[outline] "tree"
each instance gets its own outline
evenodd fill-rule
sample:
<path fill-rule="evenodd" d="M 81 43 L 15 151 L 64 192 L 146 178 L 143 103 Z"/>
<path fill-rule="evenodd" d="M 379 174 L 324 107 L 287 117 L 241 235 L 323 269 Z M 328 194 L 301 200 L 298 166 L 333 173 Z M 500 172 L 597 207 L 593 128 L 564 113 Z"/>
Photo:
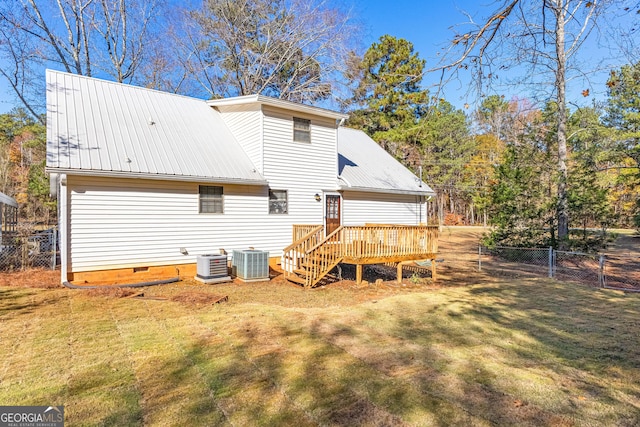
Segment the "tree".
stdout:
<path fill-rule="evenodd" d="M 464 214 L 464 207 L 472 202 L 473 183 L 466 172 L 476 151 L 475 140 L 470 137 L 468 119 L 462 110 L 456 109 L 445 100 L 440 100 L 421 120 L 424 130 L 421 135 L 424 155 L 426 181 L 436 190 L 438 211 L 441 225 L 445 223 L 444 218 L 446 210 L 455 215 Z"/>
<path fill-rule="evenodd" d="M 569 178 L 570 183 L 568 197 L 569 210 L 576 226 L 580 225 L 582 229 L 582 235 L 579 240 L 581 250 L 590 250 L 594 245 L 603 246 L 606 235 L 606 229 L 612 225 L 616 219 L 615 210 L 616 202 L 611 194 L 612 184 L 610 178 L 603 167 L 609 158 L 610 132 L 600 121 L 601 110 L 595 107 L 579 108 L 570 115 L 568 126 L 569 132 L 568 141 L 572 151 L 571 162 L 572 166 Z M 587 230 L 588 227 L 600 227 L 603 231 L 601 235 L 594 239 Z"/>
<path fill-rule="evenodd" d="M 555 131 L 548 126 L 555 118 L 557 111 L 554 104 L 548 104 L 544 111 L 537 110 L 520 113 L 519 121 L 522 127 L 517 139 L 508 143 L 502 157 L 502 161 L 496 166 L 494 179 L 490 184 L 488 198 L 488 207 L 490 223 L 495 227 L 486 240 L 487 244 L 525 247 L 540 246 L 555 246 L 557 223 L 553 207 L 556 203 L 556 194 L 554 190 L 556 175 L 553 167 L 555 142 Z"/>
<path fill-rule="evenodd" d="M 118 82 L 134 82 L 136 73 L 143 62 L 149 59 L 145 54 L 156 38 L 151 35 L 153 26 L 157 19 L 158 0 L 16 0 L 0 3 L 0 55 L 5 65 L 0 69 L 0 73 L 9 83 L 16 96 L 33 117 L 43 121 L 44 92 L 42 88 L 42 68 L 51 65 L 62 67 L 66 72 L 89 76 L 102 73 L 112 76 Z"/>
<path fill-rule="evenodd" d="M 49 185 L 44 173 L 44 166 L 46 155 L 46 128 L 31 117 L 25 110 L 16 109 L 9 113 L 0 115 L 0 191 L 14 197 L 20 205 L 20 217 L 32 223 L 42 221 L 46 222 L 55 217 L 55 203 L 49 199 Z"/>
<path fill-rule="evenodd" d="M 184 14 L 182 31 L 179 35 L 182 54 L 178 54 L 184 66 L 211 97 L 219 97 L 261 94 L 298 102 L 308 102 L 327 99 L 336 88 L 345 62 L 358 30 L 348 15 L 338 9 L 327 7 L 323 1 L 283 0 L 207 0 L 200 11 L 191 11 Z"/>
<path fill-rule="evenodd" d="M 607 84 L 609 94 L 605 123 L 609 126 L 617 130 L 618 149 L 620 153 L 625 155 L 634 161 L 636 167 L 640 166 L 640 62 L 633 65 L 624 65 L 620 70 L 612 71 Z"/>
<path fill-rule="evenodd" d="M 615 138 L 616 142 L 614 159 L 617 160 L 617 167 L 627 171 L 620 174 L 621 178 L 625 179 L 627 185 L 637 190 L 640 185 L 640 61 L 632 65 L 626 65 L 617 70 L 612 72 L 607 83 L 609 95 L 604 123 L 616 131 Z M 636 227 L 640 229 L 640 201 L 636 195 L 634 219 Z"/>
<path fill-rule="evenodd" d="M 583 43 L 595 26 L 597 18 L 604 13 L 613 2 L 609 0 L 544 0 L 540 2 L 529 0 L 509 0 L 498 2 L 499 6 L 491 16 L 469 31 L 456 35 L 442 65 L 436 69 L 456 74 L 460 69 L 472 68 L 480 87 L 496 79 L 498 71 L 515 65 L 528 64 L 529 80 L 539 82 L 541 75 L 552 74 L 553 84 L 551 99 L 555 101 L 558 113 L 556 122 L 558 187 L 557 208 L 558 236 L 562 245 L 568 239 L 569 223 L 568 209 L 567 126 L 567 110 L 566 91 L 567 77 Z"/>
<path fill-rule="evenodd" d="M 351 78 L 355 86 L 353 97 L 346 103 L 354 109 L 347 124 L 362 129 L 390 153 L 415 170 L 421 165 L 422 151 L 422 143 L 425 122 L 421 120 L 427 112 L 428 92 L 420 87 L 425 62 L 421 59 L 409 41 L 385 35 L 371 45 L 360 60 L 355 60 Z"/>
<path fill-rule="evenodd" d="M 551 208 L 554 201 L 548 191 L 549 187 L 549 163 L 545 152 L 541 150 L 534 144 L 511 145 L 506 148 L 503 161 L 496 169 L 496 182 L 491 187 L 489 195 L 489 210 L 491 223 L 494 227 L 490 234 L 485 240 L 485 244 L 522 247 L 537 247 L 554 245 L 554 236 L 548 231 L 555 228 L 555 220 Z"/>

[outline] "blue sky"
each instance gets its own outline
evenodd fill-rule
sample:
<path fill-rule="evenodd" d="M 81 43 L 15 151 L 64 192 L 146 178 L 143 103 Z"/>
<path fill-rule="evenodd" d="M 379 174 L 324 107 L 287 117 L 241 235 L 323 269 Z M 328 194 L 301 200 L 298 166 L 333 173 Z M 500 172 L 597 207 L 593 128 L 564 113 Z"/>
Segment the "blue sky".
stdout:
<path fill-rule="evenodd" d="M 385 34 L 404 38 L 412 42 L 416 51 L 427 61 L 427 68 L 437 65 L 437 53 L 451 41 L 455 28 L 462 30 L 461 24 L 469 21 L 468 14 L 478 23 L 494 12 L 501 2 L 490 0 L 449 0 L 431 1 L 397 0 L 391 2 L 383 0 L 350 0 L 356 15 L 360 16 L 367 30 L 365 44 L 369 45 Z M 580 77 L 568 83 L 568 99 L 571 107 L 590 105 L 594 99 L 599 100 L 604 99 L 606 92 L 605 84 L 609 73 L 609 69 L 596 73 L 589 73 L 590 83 Z M 443 90 L 445 98 L 460 109 L 466 103 L 474 105 L 477 97 L 475 92 L 467 90 L 471 81 L 464 79 L 449 83 Z M 585 57 L 584 70 L 593 70 L 597 65 L 588 63 L 592 60 L 599 61 L 609 53 L 602 46 L 606 41 L 598 41 L 593 33 L 581 50 Z M 514 97 L 527 98 L 528 94 L 521 88 L 500 89 L 495 92 L 509 99 Z M 426 75 L 422 84 L 426 87 L 431 87 L 439 81 L 439 75 Z M 518 79 L 520 74 L 526 72 L 526 69 L 515 69 L 505 73 L 504 77 Z M 590 97 L 582 97 L 582 89 L 590 89 Z M 627 61 L 613 62 L 618 68 Z"/>
<path fill-rule="evenodd" d="M 492 12 L 496 6 L 492 0 L 441 0 L 437 1 L 423 0 L 336 0 L 352 10 L 354 17 L 359 20 L 365 29 L 362 47 L 366 48 L 385 34 L 407 39 L 413 43 L 416 50 L 422 58 L 427 60 L 427 68 L 436 65 L 438 51 L 448 44 L 455 32 L 451 28 L 468 20 L 463 11 L 467 12 L 479 21 Z M 568 92 L 570 100 L 581 105 L 590 104 L 593 98 L 602 99 L 605 93 L 604 85 L 609 72 L 605 71 L 595 76 L 590 87 L 591 96 L 586 99 L 579 94 L 587 85 L 584 81 L 578 81 L 571 84 Z M 469 80 L 451 82 L 444 90 L 444 97 L 460 109 L 467 102 L 473 106 L 476 99 L 475 92 L 468 93 Z M 14 104 L 6 82 L 0 79 L 0 113 L 8 111 Z M 510 89 L 498 93 L 510 99 L 515 96 L 527 98 L 527 94 L 517 89 Z M 423 83 L 425 87 L 430 87 L 438 81 L 438 75 L 426 75 Z M 515 77 L 523 70 L 510 71 L 510 76 Z M 593 44 L 587 48 L 595 52 L 598 48 Z"/>

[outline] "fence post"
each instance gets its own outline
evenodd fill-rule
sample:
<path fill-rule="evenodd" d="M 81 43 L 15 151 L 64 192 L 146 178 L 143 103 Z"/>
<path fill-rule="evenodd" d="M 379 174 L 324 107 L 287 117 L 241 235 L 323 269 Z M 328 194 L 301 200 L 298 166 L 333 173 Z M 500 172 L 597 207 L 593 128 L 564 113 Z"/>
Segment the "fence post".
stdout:
<path fill-rule="evenodd" d="M 52 246 L 52 270 L 56 270 L 56 266 L 57 238 L 57 228 L 55 227 L 51 229 L 52 233 L 52 237 L 53 239 Z"/>
<path fill-rule="evenodd" d="M 600 253 L 599 262 L 599 283 L 600 287 L 605 287 L 604 271 L 605 259 L 605 255 L 601 254 Z"/>
<path fill-rule="evenodd" d="M 482 266 L 481 258 L 482 254 L 482 247 L 479 243 L 478 250 L 478 271 L 483 271 L 481 270 Z"/>
<path fill-rule="evenodd" d="M 27 266 L 28 260 L 28 239 L 27 237 L 23 237 L 18 241 L 20 241 L 21 259 L 21 271 L 25 271 Z"/>
<path fill-rule="evenodd" d="M 549 278 L 553 278 L 553 249 L 554 248 L 550 247 L 548 249 L 548 276 Z"/>

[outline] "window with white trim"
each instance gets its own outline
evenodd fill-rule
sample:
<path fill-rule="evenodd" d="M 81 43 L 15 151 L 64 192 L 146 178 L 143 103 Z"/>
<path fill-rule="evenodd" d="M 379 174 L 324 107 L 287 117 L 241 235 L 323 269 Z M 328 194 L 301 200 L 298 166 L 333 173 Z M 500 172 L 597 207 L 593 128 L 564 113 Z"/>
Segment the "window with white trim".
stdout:
<path fill-rule="evenodd" d="M 293 120 L 293 141 L 298 142 L 311 143 L 310 130 L 310 126 L 311 120 L 294 117 Z"/>
<path fill-rule="evenodd" d="M 288 194 L 287 190 L 275 190 L 269 189 L 269 214 L 288 214 Z"/>
<path fill-rule="evenodd" d="M 199 188 L 199 213 L 223 213 L 223 187 L 219 186 L 205 186 L 201 185 Z"/>

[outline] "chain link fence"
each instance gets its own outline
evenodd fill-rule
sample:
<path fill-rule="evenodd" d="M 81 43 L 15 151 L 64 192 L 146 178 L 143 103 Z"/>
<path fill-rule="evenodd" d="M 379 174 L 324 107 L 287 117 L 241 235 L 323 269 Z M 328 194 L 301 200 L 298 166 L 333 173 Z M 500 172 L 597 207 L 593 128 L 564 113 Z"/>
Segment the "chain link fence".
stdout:
<path fill-rule="evenodd" d="M 637 292 L 640 291 L 640 256 L 636 255 L 615 255 L 605 254 L 602 269 L 602 286 L 606 288 Z"/>
<path fill-rule="evenodd" d="M 59 263 L 58 242 L 58 235 L 56 227 L 24 236 L 13 233 L 3 232 L 0 247 L 0 271 L 9 271 L 24 270 L 32 268 L 36 268 L 55 269 Z"/>
<path fill-rule="evenodd" d="M 575 282 L 591 286 L 635 292 L 640 292 L 640 256 L 624 256 L 609 254 L 592 254 L 576 252 L 559 251 L 549 248 L 486 247 L 480 245 L 476 253 L 458 251 L 453 248 L 449 251 L 441 250 L 443 266 L 449 267 L 451 271 L 455 270 L 481 272 L 494 276 L 519 277 L 547 277 L 568 282 Z"/>

